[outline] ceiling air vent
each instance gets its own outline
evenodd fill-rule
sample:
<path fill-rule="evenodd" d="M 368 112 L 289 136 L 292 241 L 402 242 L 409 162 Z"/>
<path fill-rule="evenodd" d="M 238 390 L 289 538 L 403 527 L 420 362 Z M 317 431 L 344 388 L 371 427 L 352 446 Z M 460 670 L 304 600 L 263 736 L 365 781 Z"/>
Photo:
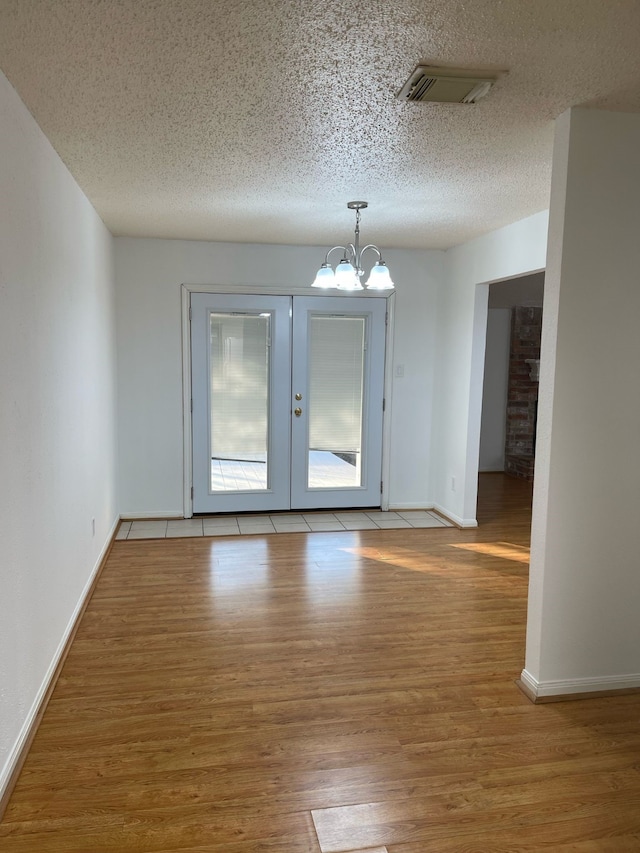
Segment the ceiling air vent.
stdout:
<path fill-rule="evenodd" d="M 406 101 L 448 103 L 475 103 L 487 94 L 499 76 L 499 72 L 486 72 L 467 69 L 444 68 L 422 65 L 418 65 L 414 70 L 398 94 L 398 99 Z"/>

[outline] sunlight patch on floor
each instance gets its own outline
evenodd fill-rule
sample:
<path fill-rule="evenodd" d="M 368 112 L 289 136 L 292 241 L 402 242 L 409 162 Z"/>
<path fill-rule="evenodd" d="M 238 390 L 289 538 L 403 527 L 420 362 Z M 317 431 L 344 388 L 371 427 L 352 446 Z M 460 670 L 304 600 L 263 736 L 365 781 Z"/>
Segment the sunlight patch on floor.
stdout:
<path fill-rule="evenodd" d="M 530 557 L 530 548 L 509 543 L 497 542 L 499 543 L 461 543 L 453 544 L 452 547 L 487 555 L 525 563 L 529 563 Z"/>
<path fill-rule="evenodd" d="M 400 547 L 391 549 L 372 546 L 358 546 L 340 549 L 344 552 L 418 572 L 450 576 L 454 575 L 458 567 L 455 560 L 447 560 L 440 556 L 436 559 L 429 559 L 426 553 L 422 550 L 417 551 L 412 548 Z M 529 563 L 530 550 L 526 547 L 504 542 L 484 542 L 480 543 L 448 543 L 449 547 L 526 564 Z M 469 571 L 467 566 L 465 574 Z"/>
<path fill-rule="evenodd" d="M 344 548 L 340 549 L 345 552 L 400 568 L 418 572 L 447 576 L 451 577 L 456 568 L 454 564 L 440 557 L 430 559 L 423 550 L 402 547 L 391 549 L 382 549 L 375 547 L 360 546 L 362 547 Z"/>

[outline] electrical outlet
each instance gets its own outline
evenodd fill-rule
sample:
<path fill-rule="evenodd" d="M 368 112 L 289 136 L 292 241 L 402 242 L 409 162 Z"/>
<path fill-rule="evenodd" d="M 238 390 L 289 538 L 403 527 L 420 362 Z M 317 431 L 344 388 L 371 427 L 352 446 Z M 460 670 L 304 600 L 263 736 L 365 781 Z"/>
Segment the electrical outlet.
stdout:
<path fill-rule="evenodd" d="M 91 522 L 92 528 L 92 536 L 94 536 L 95 538 L 96 528 L 96 522 L 95 518 L 92 518 Z"/>
<path fill-rule="evenodd" d="M 456 480 L 455 476 L 452 476 L 451 479 L 451 491 L 455 492 L 456 488 Z"/>

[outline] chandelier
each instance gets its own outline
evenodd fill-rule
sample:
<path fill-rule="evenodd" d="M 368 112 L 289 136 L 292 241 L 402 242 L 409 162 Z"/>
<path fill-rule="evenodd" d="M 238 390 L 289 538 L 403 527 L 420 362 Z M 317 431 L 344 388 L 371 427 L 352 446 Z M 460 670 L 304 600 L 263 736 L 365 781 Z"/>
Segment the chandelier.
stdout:
<path fill-rule="evenodd" d="M 347 203 L 348 209 L 356 211 L 355 235 L 354 242 L 344 246 L 334 246 L 326 253 L 325 260 L 318 271 L 312 287 L 323 288 L 336 288 L 342 290 L 355 291 L 364 289 L 360 279 L 366 274 L 362 266 L 362 259 L 366 251 L 371 250 L 377 254 L 378 259 L 371 269 L 366 285 L 368 290 L 390 290 L 395 288 L 387 267 L 382 258 L 380 250 L 374 244 L 368 244 L 361 248 L 359 244 L 360 230 L 360 211 L 368 207 L 368 203 L 363 201 L 353 201 Z M 329 255 L 336 250 L 341 250 L 343 254 L 334 271 L 329 262 Z"/>

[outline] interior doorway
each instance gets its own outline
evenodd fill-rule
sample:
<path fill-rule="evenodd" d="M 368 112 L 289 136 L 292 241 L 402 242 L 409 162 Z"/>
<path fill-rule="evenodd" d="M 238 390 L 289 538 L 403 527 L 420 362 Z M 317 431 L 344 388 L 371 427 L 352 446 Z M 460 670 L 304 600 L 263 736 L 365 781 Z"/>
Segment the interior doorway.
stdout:
<path fill-rule="evenodd" d="M 489 287 L 479 457 L 479 473 L 500 472 L 531 481 L 534 467 L 538 388 L 538 375 L 544 290 L 544 271 L 529 276 L 493 283 Z"/>

